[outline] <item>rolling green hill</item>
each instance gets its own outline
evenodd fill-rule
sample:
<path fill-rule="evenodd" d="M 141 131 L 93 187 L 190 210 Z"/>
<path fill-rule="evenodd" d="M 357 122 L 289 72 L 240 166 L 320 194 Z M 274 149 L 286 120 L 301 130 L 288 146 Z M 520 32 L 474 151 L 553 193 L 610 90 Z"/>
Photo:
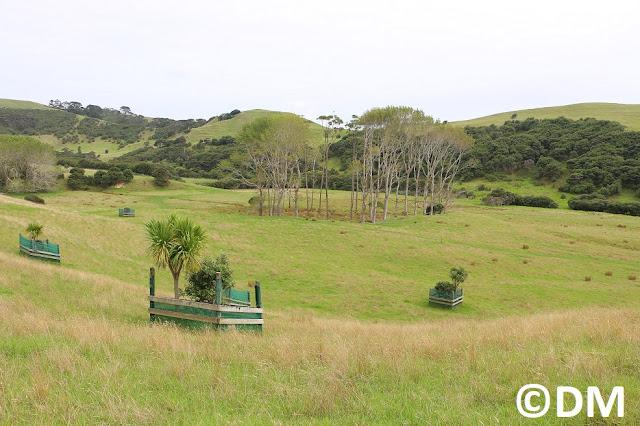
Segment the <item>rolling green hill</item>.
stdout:
<path fill-rule="evenodd" d="M 44 105 L 35 102 L 29 101 L 18 100 L 6 99 L 0 99 L 0 108 L 25 109 L 36 109 L 47 110 L 52 109 Z"/>
<path fill-rule="evenodd" d="M 36 102 L 26 101 L 21 101 L 13 99 L 0 99 L 0 108 L 28 109 L 52 109 L 47 106 L 40 104 Z"/>
<path fill-rule="evenodd" d="M 203 126 L 196 128 L 185 134 L 187 141 L 192 143 L 196 143 L 206 138 L 213 139 L 218 139 L 224 136 L 230 136 L 237 137 L 243 126 L 248 123 L 258 118 L 265 116 L 282 113 L 282 112 L 258 109 L 255 109 L 242 112 L 231 119 L 220 121 L 215 120 L 208 123 Z M 323 131 L 321 126 L 314 122 L 309 121 L 310 124 L 311 138 L 312 143 L 319 145 L 323 139 Z"/>
<path fill-rule="evenodd" d="M 485 126 L 493 124 L 498 125 L 502 125 L 506 121 L 510 120 L 513 114 L 517 114 L 517 120 L 523 120 L 530 117 L 539 119 L 565 117 L 570 119 L 593 118 L 603 120 L 616 121 L 626 126 L 628 130 L 640 130 L 640 104 L 591 103 L 576 104 L 505 112 L 463 121 L 454 122 L 454 124 L 465 126 Z"/>

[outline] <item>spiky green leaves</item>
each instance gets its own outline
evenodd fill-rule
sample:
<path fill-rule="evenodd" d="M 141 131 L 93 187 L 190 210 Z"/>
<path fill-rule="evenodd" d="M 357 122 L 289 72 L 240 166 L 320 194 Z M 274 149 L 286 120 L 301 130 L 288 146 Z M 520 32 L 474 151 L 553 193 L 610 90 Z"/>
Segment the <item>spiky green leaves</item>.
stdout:
<path fill-rule="evenodd" d="M 174 284 L 177 288 L 177 280 L 183 268 L 192 271 L 197 270 L 200 264 L 200 253 L 203 247 L 206 236 L 204 229 L 188 218 L 182 218 L 171 215 L 166 221 L 162 221 L 153 219 L 146 223 L 147 238 L 149 242 L 149 246 L 147 250 L 151 255 L 155 264 L 160 268 L 168 267 L 174 277 Z"/>

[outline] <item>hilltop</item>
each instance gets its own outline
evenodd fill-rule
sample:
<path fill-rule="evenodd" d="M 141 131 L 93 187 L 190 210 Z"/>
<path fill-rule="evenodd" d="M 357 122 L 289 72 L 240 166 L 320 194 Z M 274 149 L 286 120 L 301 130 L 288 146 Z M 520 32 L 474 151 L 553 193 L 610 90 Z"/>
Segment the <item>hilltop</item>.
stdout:
<path fill-rule="evenodd" d="M 454 122 L 454 124 L 464 126 L 486 126 L 494 124 L 499 126 L 510 120 L 513 114 L 517 114 L 517 120 L 523 120 L 530 117 L 538 119 L 554 118 L 563 117 L 571 119 L 590 118 L 594 118 L 601 120 L 615 121 L 627 127 L 627 130 L 640 130 L 640 104 L 593 103 L 581 103 L 562 106 L 556 106 L 504 112 L 468 120 Z"/>
<path fill-rule="evenodd" d="M 51 110 L 52 109 L 44 105 L 35 102 L 29 101 L 20 100 L 4 99 L 0 98 L 0 108 L 23 109 Z"/>

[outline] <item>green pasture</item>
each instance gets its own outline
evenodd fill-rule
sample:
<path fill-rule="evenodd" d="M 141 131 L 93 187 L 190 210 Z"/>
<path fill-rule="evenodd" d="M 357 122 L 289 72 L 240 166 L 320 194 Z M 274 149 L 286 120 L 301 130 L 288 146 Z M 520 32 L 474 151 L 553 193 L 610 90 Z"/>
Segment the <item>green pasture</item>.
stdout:
<path fill-rule="evenodd" d="M 0 196 L 0 422 L 10 424 L 104 423 L 109 424 L 243 423 L 258 424 L 525 424 L 515 408 L 515 395 L 522 384 L 541 383 L 553 390 L 557 386 L 625 386 L 626 417 L 620 423 L 633 425 L 640 415 L 640 296 L 640 282 L 628 278 L 640 274 L 640 218 L 520 207 L 487 207 L 474 200 L 459 200 L 447 215 L 393 217 L 381 224 L 348 223 L 349 192 L 330 191 L 333 221 L 321 220 L 324 213 L 295 218 L 289 208 L 284 217 L 260 217 L 248 203 L 253 191 L 228 191 L 203 186 L 188 180 L 158 190 L 150 178 L 138 176 L 120 190 L 40 193 L 46 205 L 32 204 L 17 196 Z M 237 288 L 244 289 L 248 280 L 261 280 L 265 312 L 264 334 L 187 331 L 173 326 L 149 325 L 146 299 L 151 262 L 145 250 L 144 222 L 173 213 L 188 216 L 207 229 L 208 243 L 205 254 L 212 257 L 225 250 L 235 270 Z M 452 311 L 428 307 L 428 289 L 458 264 L 468 269 L 464 304 Z M 45 225 L 43 236 L 60 245 L 62 264 L 54 265 L 18 255 L 18 235 L 33 220 Z M 157 272 L 157 295 L 172 295 L 169 271 Z M 514 180 L 503 189 L 553 191 Z M 586 416 L 558 422 L 552 415 L 540 424 L 584 424 Z M 118 218 L 118 208 L 135 207 L 135 218 Z M 306 216 L 306 199 L 300 202 L 301 215 Z M 479 182 L 464 184 L 471 191 Z"/>

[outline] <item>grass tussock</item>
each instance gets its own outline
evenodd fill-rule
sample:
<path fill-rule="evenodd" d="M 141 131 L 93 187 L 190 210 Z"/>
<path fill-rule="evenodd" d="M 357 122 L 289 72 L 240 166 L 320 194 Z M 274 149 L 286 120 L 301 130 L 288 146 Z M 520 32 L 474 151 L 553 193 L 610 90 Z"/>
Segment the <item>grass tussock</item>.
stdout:
<path fill-rule="evenodd" d="M 630 280 L 635 281 L 637 279 L 636 275 L 632 275 L 634 274 L 628 276 L 629 281 Z"/>
<path fill-rule="evenodd" d="M 529 245 L 527 244 L 523 244 L 522 247 L 522 249 L 529 249 Z"/>
<path fill-rule="evenodd" d="M 588 276 L 585 276 L 584 280 L 587 282 L 591 281 L 592 277 L 590 275 L 586 275 Z"/>
<path fill-rule="evenodd" d="M 611 271 L 606 271 L 605 273 L 605 277 L 606 276 L 610 277 L 613 276 L 613 272 Z"/>

